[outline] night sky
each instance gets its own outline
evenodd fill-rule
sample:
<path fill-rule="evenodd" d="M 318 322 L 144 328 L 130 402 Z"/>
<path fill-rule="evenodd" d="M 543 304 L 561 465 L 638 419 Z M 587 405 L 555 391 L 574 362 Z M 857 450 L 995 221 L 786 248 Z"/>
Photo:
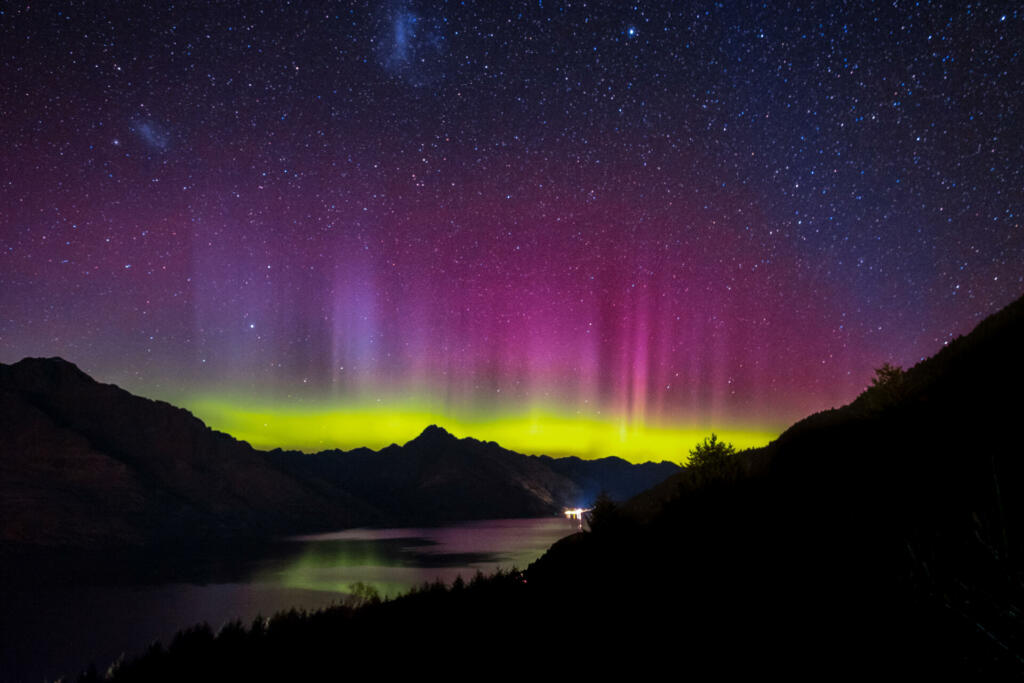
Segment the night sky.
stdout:
<path fill-rule="evenodd" d="M 763 443 L 799 417 L 851 401 L 884 361 L 910 366 L 1024 292 L 1024 16 L 1018 3 L 839 2 L 799 3 L 573 3 L 536 0 L 530 3 L 453 2 L 289 3 L 7 3 L 0 13 L 0 361 L 60 355 L 101 380 L 187 407 L 210 424 L 259 445 L 315 449 L 403 442 L 430 423 L 529 452 L 677 459 L 712 429 L 740 445 Z"/>

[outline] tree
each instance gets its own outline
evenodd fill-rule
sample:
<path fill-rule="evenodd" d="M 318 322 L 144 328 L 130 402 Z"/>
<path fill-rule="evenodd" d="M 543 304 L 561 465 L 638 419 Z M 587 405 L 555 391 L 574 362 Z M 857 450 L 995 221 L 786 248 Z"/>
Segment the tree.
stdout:
<path fill-rule="evenodd" d="M 886 388 L 902 385 L 905 375 L 905 371 L 900 367 L 886 362 L 874 371 L 876 376 L 872 379 L 872 386 Z"/>
<path fill-rule="evenodd" d="M 589 512 L 586 513 L 588 525 L 591 532 L 598 533 L 605 533 L 619 525 L 620 519 L 620 514 L 617 506 L 606 491 L 602 490 L 597 497 Z"/>
<path fill-rule="evenodd" d="M 735 447 L 730 443 L 719 441 L 717 435 L 712 433 L 710 437 L 705 437 L 702 443 L 698 443 L 694 448 L 690 450 L 689 468 L 705 471 L 718 471 L 722 469 L 736 452 Z"/>
<path fill-rule="evenodd" d="M 344 602 L 345 606 L 352 608 L 356 608 L 372 604 L 379 604 L 381 600 L 379 592 L 374 585 L 360 581 L 349 584 L 348 589 L 349 594 Z"/>
<path fill-rule="evenodd" d="M 900 367 L 886 362 L 875 370 L 875 376 L 872 380 L 870 389 L 873 406 L 877 408 L 885 407 L 897 402 L 901 399 L 904 393 L 906 372 Z"/>

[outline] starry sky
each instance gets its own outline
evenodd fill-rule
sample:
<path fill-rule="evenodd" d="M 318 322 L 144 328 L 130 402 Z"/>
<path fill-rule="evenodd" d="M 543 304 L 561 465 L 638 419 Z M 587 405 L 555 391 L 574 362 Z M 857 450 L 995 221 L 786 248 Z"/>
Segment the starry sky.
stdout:
<path fill-rule="evenodd" d="M 380 2 L 8 3 L 0 11 L 0 361 L 61 355 L 98 379 L 187 407 L 212 425 L 259 445 L 314 449 L 404 442 L 432 422 L 527 452 L 676 460 L 712 429 L 741 446 L 760 444 L 806 414 L 849 402 L 884 361 L 911 366 L 1024 292 L 1024 13 L 1011 2 L 427 2 L 384 0 Z"/>

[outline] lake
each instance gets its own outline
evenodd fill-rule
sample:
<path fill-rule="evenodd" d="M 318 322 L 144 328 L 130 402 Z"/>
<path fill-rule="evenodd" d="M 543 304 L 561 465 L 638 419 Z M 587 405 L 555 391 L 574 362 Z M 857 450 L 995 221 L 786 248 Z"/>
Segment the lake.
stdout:
<path fill-rule="evenodd" d="M 167 643 L 177 630 L 205 621 L 215 629 L 229 621 L 240 618 L 244 623 L 294 607 L 310 611 L 344 601 L 352 584 L 359 582 L 375 587 L 382 596 L 394 596 L 436 579 L 450 583 L 459 575 L 468 581 L 478 570 L 488 575 L 498 569 L 525 568 L 556 541 L 576 531 L 578 523 L 562 518 L 477 521 L 428 528 L 357 529 L 285 539 L 245 553 L 149 560 L 144 570 L 125 570 L 124 563 L 110 565 L 109 572 L 91 570 L 89 579 L 4 583 L 0 593 L 0 681 L 36 681 L 75 674 L 92 660 L 101 672 L 122 653 L 139 654 L 156 639 Z"/>

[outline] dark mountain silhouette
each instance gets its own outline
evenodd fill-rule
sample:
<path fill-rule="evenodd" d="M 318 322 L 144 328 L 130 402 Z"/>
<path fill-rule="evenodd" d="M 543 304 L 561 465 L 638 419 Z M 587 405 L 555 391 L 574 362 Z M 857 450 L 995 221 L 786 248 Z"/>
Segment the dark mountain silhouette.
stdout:
<path fill-rule="evenodd" d="M 603 491 L 613 500 L 626 501 L 637 492 L 647 490 L 652 484 L 663 480 L 674 474 L 680 469 L 669 463 L 646 463 L 639 465 L 634 465 L 620 458 L 608 457 L 597 460 L 584 460 L 577 457 L 552 458 L 548 456 L 539 456 L 547 467 L 573 481 L 582 489 L 581 506 L 590 506 Z"/>
<path fill-rule="evenodd" d="M 815 414 L 797 423 L 766 447 L 736 455 L 732 466 L 711 476 L 689 467 L 625 504 L 607 531 L 561 542 L 530 571 L 530 586 L 542 586 L 585 610 L 589 593 L 613 582 L 620 586 L 617 618 L 629 623 L 649 623 L 654 610 L 681 619 L 674 635 L 701 653 L 700 662 L 709 665 L 739 646 L 760 664 L 781 662 L 805 672 L 871 671 L 884 664 L 891 670 L 942 675 L 1023 675 L 1024 659 L 1024 449 L 1016 426 L 1024 412 L 1024 297 L 980 323 L 975 330 L 903 373 L 881 372 L 883 379 L 845 407 Z"/>
<path fill-rule="evenodd" d="M 625 499 L 679 469 L 671 463 L 631 466 L 618 460 L 581 462 L 568 470 L 559 469 L 557 460 L 521 455 L 489 442 L 456 438 L 434 425 L 404 446 L 392 445 L 378 452 L 365 449 L 308 454 L 282 451 L 264 452 L 209 428 L 188 412 L 165 403 L 137 397 L 115 386 L 97 383 L 66 360 L 29 358 L 0 369 L 0 543 L 39 546 L 105 547 L 219 539 L 245 539 L 362 525 L 424 524 L 455 520 L 544 515 L 584 501 L 594 487 L 606 487 Z"/>
<path fill-rule="evenodd" d="M 777 673 L 789 680 L 900 678 L 951 680 L 1019 680 L 1024 673 L 1024 454 L 1017 428 L 1024 409 L 1024 299 L 1018 300 L 906 373 L 884 370 L 881 380 L 847 406 L 803 419 L 767 447 L 732 456 L 731 464 L 709 472 L 691 467 L 624 505 L 602 504 L 600 525 L 560 541 L 526 571 L 446 587 L 432 586 L 395 601 L 334 609 L 308 616 L 292 613 L 216 635 L 206 628 L 183 633 L 169 651 L 157 649 L 121 669 L 114 681 L 153 680 L 170 672 L 179 677 L 232 675 L 254 680 L 332 672 L 339 642 L 360 654 L 346 661 L 346 673 L 372 673 L 392 652 L 401 652 L 410 674 L 432 669 L 473 673 L 496 661 L 508 662 L 508 671 L 574 673 L 577 677 L 629 668 L 632 674 L 675 672 L 718 679 Z M 457 642 L 459 657 L 436 657 Z"/>
<path fill-rule="evenodd" d="M 60 359 L 27 359 L 12 365 L 0 365 L 0 465 L 5 473 L 0 482 L 0 541 L 32 545 L 107 546 L 144 544 L 157 540 L 274 534 L 300 528 L 319 517 L 339 526 L 375 520 L 375 511 L 337 487 L 325 486 L 312 490 L 269 463 L 263 454 L 225 434 L 213 431 L 186 411 L 165 403 L 137 397 L 115 386 L 97 383 L 72 364 Z"/>
<path fill-rule="evenodd" d="M 668 462 L 633 465 L 616 457 L 585 461 L 575 458 L 528 457 L 503 448 L 493 442 L 483 442 L 470 438 L 457 439 L 442 428 L 431 424 L 420 436 L 402 446 L 393 445 L 381 450 L 330 451 L 311 456 L 293 452 L 272 451 L 268 455 L 272 462 L 312 485 L 319 481 L 343 483 L 348 491 L 380 510 L 389 519 L 411 524 L 419 520 L 446 521 L 550 514 L 564 507 L 588 504 L 602 488 L 621 501 L 678 471 L 679 466 Z"/>
<path fill-rule="evenodd" d="M 969 335 L 955 338 L 934 355 L 905 371 L 893 385 L 870 386 L 849 405 L 816 413 L 795 423 L 767 446 L 739 453 L 739 468 L 747 475 L 761 476 L 794 467 L 827 472 L 842 480 L 866 477 L 873 481 L 918 466 L 934 471 L 938 465 L 959 473 L 967 462 L 977 465 L 977 458 L 1012 457 L 1010 453 L 1024 454 L 1012 425 L 1024 411 L 1024 296 L 981 322 Z M 694 485 L 691 472 L 685 468 L 628 501 L 623 508 L 631 517 L 643 520 L 661 511 L 664 503 Z M 876 457 L 883 452 L 894 455 L 889 459 Z M 924 472 L 906 472 L 911 478 Z"/>

